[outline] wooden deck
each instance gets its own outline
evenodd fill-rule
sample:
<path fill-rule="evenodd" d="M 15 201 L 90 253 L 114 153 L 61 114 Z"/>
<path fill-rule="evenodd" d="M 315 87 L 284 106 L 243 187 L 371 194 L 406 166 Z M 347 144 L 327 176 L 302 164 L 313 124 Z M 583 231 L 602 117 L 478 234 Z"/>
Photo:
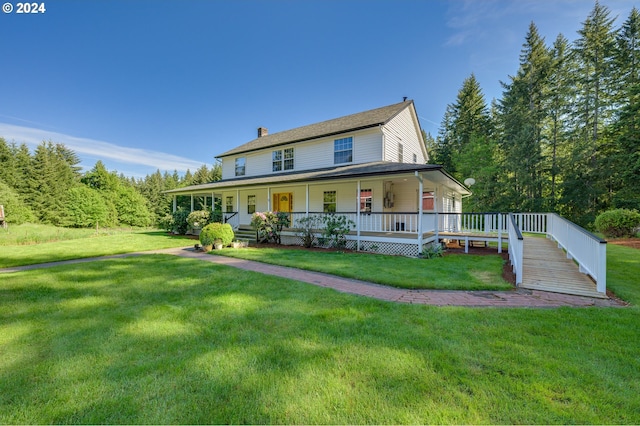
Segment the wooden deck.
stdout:
<path fill-rule="evenodd" d="M 525 237 L 524 242 L 523 269 L 522 288 L 593 297 L 606 298 L 604 294 L 597 292 L 596 285 L 588 275 L 581 273 L 573 260 L 567 259 L 565 252 L 557 247 L 556 243 L 547 238 Z"/>

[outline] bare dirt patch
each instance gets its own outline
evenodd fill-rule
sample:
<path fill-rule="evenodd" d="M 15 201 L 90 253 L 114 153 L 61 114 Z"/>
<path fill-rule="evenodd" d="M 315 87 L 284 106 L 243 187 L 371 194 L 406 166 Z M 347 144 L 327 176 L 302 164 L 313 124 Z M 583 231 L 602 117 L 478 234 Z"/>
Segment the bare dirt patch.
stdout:
<path fill-rule="evenodd" d="M 640 249 L 640 238 L 629 238 L 625 239 L 617 239 L 607 240 L 608 245 L 609 244 L 620 245 L 637 249 Z"/>

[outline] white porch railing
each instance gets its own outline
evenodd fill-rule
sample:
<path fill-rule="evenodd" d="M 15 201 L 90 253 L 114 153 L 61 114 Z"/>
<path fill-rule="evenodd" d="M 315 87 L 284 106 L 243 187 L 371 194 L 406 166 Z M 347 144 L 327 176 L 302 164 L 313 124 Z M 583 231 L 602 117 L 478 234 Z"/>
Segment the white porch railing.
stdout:
<path fill-rule="evenodd" d="M 508 238 L 509 238 L 508 248 L 509 258 L 511 262 L 513 270 L 516 276 L 516 285 L 522 284 L 523 272 L 523 266 L 524 240 L 517 223 L 516 216 L 515 214 L 509 214 L 507 221 Z"/>

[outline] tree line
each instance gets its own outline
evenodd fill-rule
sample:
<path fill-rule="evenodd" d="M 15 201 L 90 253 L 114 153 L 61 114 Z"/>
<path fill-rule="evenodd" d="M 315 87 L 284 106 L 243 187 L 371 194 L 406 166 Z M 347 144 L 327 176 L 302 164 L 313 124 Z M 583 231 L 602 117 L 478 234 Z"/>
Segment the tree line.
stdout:
<path fill-rule="evenodd" d="M 640 15 L 635 6 L 620 27 L 614 27 L 615 20 L 607 7 L 597 2 L 580 28 L 577 39 L 571 42 L 560 33 L 550 46 L 540 34 L 534 22 L 530 24 L 521 50 L 518 72 L 503 83 L 502 97 L 487 104 L 478 81 L 473 74 L 465 79 L 454 103 L 448 105 L 436 139 L 425 135 L 432 162 L 442 165 L 460 181 L 473 176 L 476 182 L 465 208 L 471 211 L 554 211 L 584 226 L 590 226 L 599 212 L 612 208 L 640 209 Z"/>
<path fill-rule="evenodd" d="M 4 205 L 8 222 L 16 224 L 28 222 L 38 222 L 60 226 L 73 227 L 156 226 L 172 211 L 172 197 L 162 191 L 219 180 L 221 176 L 220 165 L 210 168 L 203 164 L 193 175 L 189 170 L 181 177 L 176 170 L 172 173 L 157 171 L 141 179 L 131 178 L 106 169 L 105 165 L 99 160 L 90 171 L 82 174 L 78 155 L 61 143 L 43 142 L 31 153 L 26 144 L 8 143 L 0 136 L 0 204 Z M 190 208 L 190 200 L 181 197 L 179 207 Z M 199 198 L 195 203 L 203 203 Z"/>

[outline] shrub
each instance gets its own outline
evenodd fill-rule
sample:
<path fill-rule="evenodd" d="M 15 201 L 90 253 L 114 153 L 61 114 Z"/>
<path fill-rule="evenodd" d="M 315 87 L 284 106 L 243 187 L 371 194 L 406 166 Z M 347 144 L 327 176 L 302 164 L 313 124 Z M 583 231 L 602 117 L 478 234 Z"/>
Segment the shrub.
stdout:
<path fill-rule="evenodd" d="M 189 211 L 183 208 L 179 208 L 172 214 L 173 218 L 172 225 L 172 232 L 182 235 L 187 233 L 188 227 L 187 218 L 190 213 Z"/>
<path fill-rule="evenodd" d="M 12 224 L 19 225 L 28 222 L 36 222 L 36 216 L 23 200 L 21 198 L 18 193 L 2 181 L 0 181 L 0 204 L 4 205 L 4 208 L 7 222 Z"/>
<path fill-rule="evenodd" d="M 313 247 L 316 239 L 315 235 L 315 231 L 321 228 L 322 221 L 322 217 L 319 215 L 311 215 L 298 219 L 296 222 L 297 226 L 296 231 L 297 235 L 301 237 L 304 247 L 309 248 Z"/>
<path fill-rule="evenodd" d="M 609 238 L 632 237 L 637 233 L 638 227 L 640 227 L 640 213 L 634 210 L 622 209 L 614 209 L 602 213 L 596 218 L 595 225 L 597 230 Z"/>
<path fill-rule="evenodd" d="M 290 221 L 287 213 L 279 212 L 257 212 L 253 214 L 251 224 L 257 233 L 257 242 L 261 243 L 264 242 L 271 242 L 277 244 L 281 243 L 280 233 L 283 227 L 289 226 Z"/>
<path fill-rule="evenodd" d="M 199 211 L 194 211 L 189 214 L 187 218 L 187 222 L 190 228 L 195 229 L 203 229 L 206 225 L 210 223 L 210 219 L 211 215 L 209 211 L 203 210 L 197 210 Z"/>
<path fill-rule="evenodd" d="M 214 222 L 207 225 L 202 229 L 199 237 L 200 241 L 203 246 L 208 245 L 213 245 L 215 240 L 220 240 L 224 246 L 228 246 L 233 241 L 234 237 L 234 233 L 232 228 L 230 224 L 225 224 Z"/>
<path fill-rule="evenodd" d="M 328 214 L 330 215 L 324 215 L 323 220 L 325 227 L 323 231 L 322 244 L 327 244 L 331 247 L 342 248 L 346 246 L 346 240 L 345 235 L 350 232 L 351 229 L 355 227 L 355 223 L 343 215 Z"/>

